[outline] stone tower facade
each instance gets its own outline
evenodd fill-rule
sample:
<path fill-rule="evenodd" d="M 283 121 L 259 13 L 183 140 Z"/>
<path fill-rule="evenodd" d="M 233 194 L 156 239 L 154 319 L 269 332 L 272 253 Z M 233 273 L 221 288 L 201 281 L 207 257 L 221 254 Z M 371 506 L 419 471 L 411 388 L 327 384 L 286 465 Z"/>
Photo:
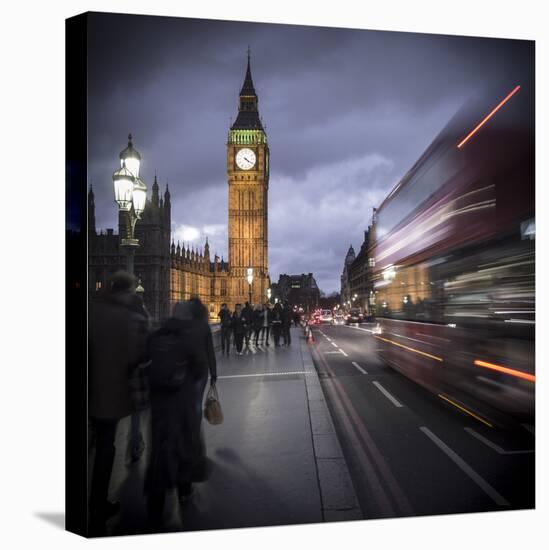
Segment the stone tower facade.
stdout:
<path fill-rule="evenodd" d="M 249 300 L 249 287 L 246 276 L 248 268 L 253 268 L 252 299 L 253 304 L 266 302 L 270 282 L 268 271 L 268 195 L 269 173 L 269 150 L 267 136 L 258 112 L 258 99 L 252 79 L 250 65 L 250 56 L 248 51 L 248 62 L 244 81 L 239 97 L 239 107 L 236 119 L 229 131 L 227 145 L 227 176 L 229 189 L 228 220 L 228 241 L 230 276 L 230 296 L 227 301 L 231 308 L 237 303 L 243 303 Z"/>

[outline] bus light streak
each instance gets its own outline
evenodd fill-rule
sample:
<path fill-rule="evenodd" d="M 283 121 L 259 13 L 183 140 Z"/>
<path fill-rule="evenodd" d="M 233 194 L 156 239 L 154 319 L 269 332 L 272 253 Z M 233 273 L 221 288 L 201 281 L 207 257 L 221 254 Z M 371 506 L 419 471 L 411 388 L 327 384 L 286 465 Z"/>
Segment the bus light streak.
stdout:
<path fill-rule="evenodd" d="M 499 365 L 476 359 L 473 363 L 477 366 L 486 368 L 497 371 L 517 377 L 523 379 L 527 380 L 534 383 L 535 381 L 535 376 L 527 373 Z"/>
<path fill-rule="evenodd" d="M 457 149 L 461 148 L 497 111 L 514 95 L 520 90 L 520 85 L 517 85 L 489 114 L 457 145 Z"/>
<path fill-rule="evenodd" d="M 448 398 L 441 394 L 437 394 L 439 395 L 437 396 L 446 401 L 462 411 L 483 423 L 489 427 L 493 429 L 493 425 L 479 416 L 465 408 L 466 407 L 461 406 Z"/>
<path fill-rule="evenodd" d="M 440 362 L 443 362 L 443 359 L 441 357 L 435 356 L 425 352 L 412 348 L 391 340 L 377 336 L 373 336 L 378 339 L 392 344 L 405 349 L 424 356 L 431 358 Z"/>

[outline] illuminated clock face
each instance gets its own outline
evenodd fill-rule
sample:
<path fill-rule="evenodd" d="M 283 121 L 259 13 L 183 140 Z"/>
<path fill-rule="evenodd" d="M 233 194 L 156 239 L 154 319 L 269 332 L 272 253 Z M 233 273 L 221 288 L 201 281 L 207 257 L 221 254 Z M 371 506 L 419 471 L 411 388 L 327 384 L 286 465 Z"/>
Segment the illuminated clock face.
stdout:
<path fill-rule="evenodd" d="M 239 150 L 236 156 L 236 163 L 239 168 L 243 170 L 249 170 L 254 167 L 256 162 L 256 158 L 255 154 L 250 148 L 244 148 Z"/>

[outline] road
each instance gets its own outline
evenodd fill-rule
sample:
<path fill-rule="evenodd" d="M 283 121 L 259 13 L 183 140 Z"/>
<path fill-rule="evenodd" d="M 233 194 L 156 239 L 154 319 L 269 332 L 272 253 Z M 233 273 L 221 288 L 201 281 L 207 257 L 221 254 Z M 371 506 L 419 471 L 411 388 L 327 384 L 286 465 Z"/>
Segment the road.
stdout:
<path fill-rule="evenodd" d="M 397 517 L 532 508 L 535 504 L 535 442 L 532 426 L 510 433 L 490 428 L 445 402 L 381 362 L 376 353 L 376 341 L 372 336 L 370 324 L 358 326 L 324 325 L 313 329 L 315 341 L 311 346 L 314 359 L 358 497 L 364 518 Z"/>

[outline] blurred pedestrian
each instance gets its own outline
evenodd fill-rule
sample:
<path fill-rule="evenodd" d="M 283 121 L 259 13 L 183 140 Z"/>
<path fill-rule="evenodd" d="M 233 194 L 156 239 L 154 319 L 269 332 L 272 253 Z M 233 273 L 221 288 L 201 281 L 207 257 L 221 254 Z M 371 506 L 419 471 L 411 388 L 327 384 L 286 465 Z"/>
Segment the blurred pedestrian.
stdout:
<path fill-rule="evenodd" d="M 235 309 L 233 313 L 231 323 L 233 334 L 237 355 L 242 355 L 243 342 L 246 330 L 245 318 L 243 316 L 241 304 L 236 304 Z"/>
<path fill-rule="evenodd" d="M 192 493 L 192 482 L 205 479 L 206 468 L 206 452 L 201 430 L 203 396 L 209 373 L 213 385 L 217 378 L 215 357 L 211 332 L 207 319 L 207 312 L 199 300 L 191 300 L 187 302 L 178 302 L 174 307 L 173 314 L 149 340 L 151 399 L 151 423 L 152 441 L 151 458 L 146 477 L 145 488 L 148 500 L 149 519 L 153 528 L 160 528 L 162 520 L 166 491 L 177 486 L 180 502 L 186 501 Z"/>
<path fill-rule="evenodd" d="M 288 302 L 286 302 L 283 307 L 281 317 L 282 315 L 282 333 L 284 345 L 289 346 L 291 343 L 291 338 L 290 329 L 292 321 L 292 311 Z"/>
<path fill-rule="evenodd" d="M 126 463 L 134 463 L 139 461 L 145 450 L 145 441 L 142 432 L 142 414 L 148 403 L 137 403 L 134 398 L 134 411 L 131 416 L 128 444 L 126 454 Z M 141 293 L 136 292 L 132 297 L 131 308 L 135 313 L 144 319 L 146 332 L 148 335 L 151 325 L 151 317 L 144 303 Z M 145 360 L 136 366 L 134 371 L 130 376 L 142 377 L 147 375 L 141 373 L 137 373 L 136 370 L 147 371 L 149 362 L 147 357 Z"/>
<path fill-rule="evenodd" d="M 108 491 L 116 449 L 114 444 L 117 426 L 121 419 L 130 415 L 133 411 L 129 380 L 131 370 L 144 360 L 146 347 L 146 319 L 133 310 L 136 281 L 135 277 L 127 272 L 119 271 L 110 278 L 106 292 L 90 303 L 89 314 L 89 357 L 88 380 L 89 388 L 88 401 L 89 413 L 96 435 L 96 450 L 92 474 L 90 493 L 90 532 L 94 535 L 104 535 L 106 520 L 118 511 L 120 503 L 108 501 Z"/>
<path fill-rule="evenodd" d="M 156 332 L 149 338 L 148 347 L 151 363 L 149 372 L 151 409 L 151 455 L 145 479 L 145 491 L 147 498 L 149 521 L 152 527 L 156 529 L 160 527 L 162 521 L 166 491 L 177 486 L 179 471 L 183 466 L 180 440 L 183 436 L 185 408 L 185 380 L 190 376 L 189 371 L 194 366 L 191 333 L 192 314 L 189 305 L 183 302 L 179 302 L 175 305 L 172 317 L 168 318 Z"/>
<path fill-rule="evenodd" d="M 282 330 L 282 309 L 281 304 L 277 302 L 274 306 L 272 313 L 272 327 L 274 343 L 275 347 L 279 347 L 280 343 L 280 338 Z"/>
<path fill-rule="evenodd" d="M 250 342 L 251 337 L 253 329 L 253 310 L 249 302 L 245 302 L 245 306 L 242 310 L 242 315 L 244 320 L 245 328 L 245 333 L 246 347 L 249 348 Z"/>
<path fill-rule="evenodd" d="M 187 391 L 185 401 L 188 405 L 184 420 L 186 424 L 183 441 L 184 465 L 180 472 L 178 483 L 179 499 L 183 500 L 192 494 L 192 481 L 203 481 L 206 476 L 206 452 L 202 428 L 203 406 L 204 393 L 209 375 L 212 386 L 216 384 L 217 378 L 217 368 L 212 333 L 210 328 L 208 311 L 199 298 L 191 298 L 190 302 L 192 317 L 193 367 L 191 370 L 192 376 L 186 385 Z"/>
<path fill-rule="evenodd" d="M 293 315 L 294 326 L 299 327 L 301 323 L 301 316 L 298 309 L 295 309 Z"/>
<path fill-rule="evenodd" d="M 228 308 L 226 303 L 221 304 L 221 309 L 218 315 L 220 320 L 221 330 L 221 344 L 222 354 L 227 354 L 228 356 L 230 352 L 231 334 L 231 313 Z"/>
<path fill-rule="evenodd" d="M 263 341 L 264 341 L 266 346 L 269 346 L 270 327 L 272 322 L 271 317 L 271 310 L 268 304 L 264 304 L 263 313 L 262 329 L 261 329 Z"/>
<path fill-rule="evenodd" d="M 262 330 L 264 314 L 262 304 L 258 304 L 255 309 L 253 313 L 253 328 L 254 332 L 255 344 L 257 347 L 259 344 L 259 337 Z"/>

